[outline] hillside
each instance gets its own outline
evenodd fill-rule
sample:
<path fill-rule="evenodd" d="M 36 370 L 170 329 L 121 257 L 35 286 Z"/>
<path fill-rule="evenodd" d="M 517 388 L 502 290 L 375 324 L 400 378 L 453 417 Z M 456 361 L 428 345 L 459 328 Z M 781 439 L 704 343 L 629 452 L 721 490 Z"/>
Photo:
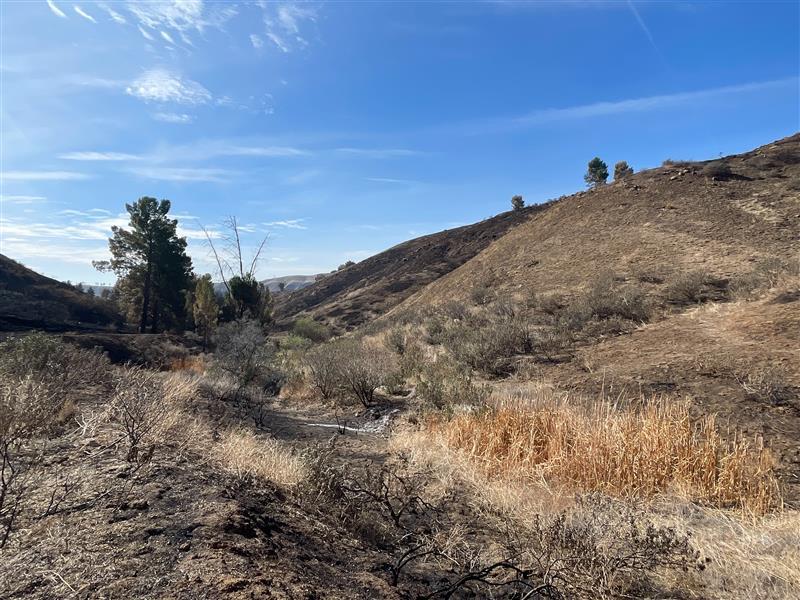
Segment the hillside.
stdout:
<path fill-rule="evenodd" d="M 105 301 L 77 291 L 71 286 L 39 274 L 4 255 L 0 255 L 0 330 L 11 330 L 35 328 L 54 330 L 106 327 L 115 324 L 121 320 L 112 307 Z"/>
<path fill-rule="evenodd" d="M 625 290 L 637 292 L 652 309 L 648 321 L 621 325 L 615 316 L 576 331 L 569 351 L 559 350 L 555 356 L 518 356 L 518 369 L 556 383 L 561 388 L 588 394 L 666 394 L 674 398 L 689 398 L 696 415 L 718 415 L 721 422 L 764 440 L 776 458 L 788 498 L 800 499 L 800 393 L 800 144 L 799 134 L 749 152 L 712 161 L 674 164 L 642 172 L 622 181 L 560 199 L 505 235 L 469 261 L 400 304 L 383 319 L 387 321 L 440 311 L 452 315 L 458 306 L 491 312 L 509 301 L 533 329 L 568 318 L 573 305 L 579 305 L 604 277 L 620 290 L 618 298 L 626 302 Z M 697 280 L 697 295 L 685 294 L 682 286 Z M 485 289 L 490 299 L 476 302 Z M 759 292 L 749 292 L 757 280 Z"/>
<path fill-rule="evenodd" d="M 551 206 L 495 242 L 470 261 L 412 297 L 404 307 L 435 305 L 452 299 L 466 301 L 475 285 L 490 285 L 501 294 L 570 293 L 582 288 L 600 272 L 611 270 L 617 278 L 658 280 L 683 271 L 703 270 L 723 278 L 750 271 L 756 261 L 768 258 L 797 259 L 800 234 L 800 134 L 740 155 L 704 162 L 681 163 L 640 172 L 625 180 L 557 200 Z M 714 177 L 703 172 L 728 167 L 731 175 Z"/>
<path fill-rule="evenodd" d="M 309 315 L 328 322 L 337 328 L 352 329 L 386 312 L 425 286 L 462 265 L 503 235 L 510 229 L 540 211 L 543 207 L 530 207 L 518 212 L 507 212 L 474 224 L 436 233 L 407 241 L 349 267 L 330 274 L 309 286 L 286 296 L 276 298 L 276 318 L 279 325 L 286 325 L 299 315 Z"/>

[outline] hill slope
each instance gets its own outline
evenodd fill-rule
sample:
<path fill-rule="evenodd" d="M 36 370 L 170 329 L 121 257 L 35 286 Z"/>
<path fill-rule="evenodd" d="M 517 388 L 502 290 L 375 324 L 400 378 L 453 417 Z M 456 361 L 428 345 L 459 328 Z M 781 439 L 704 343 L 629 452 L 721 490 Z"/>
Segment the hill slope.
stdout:
<path fill-rule="evenodd" d="M 349 267 L 330 274 L 309 286 L 285 296 L 276 298 L 276 317 L 279 325 L 286 325 L 299 315 L 309 315 L 330 322 L 333 326 L 351 329 L 384 313 L 431 282 L 465 263 L 514 226 L 524 221 L 531 215 L 540 211 L 543 207 L 530 207 L 521 211 L 504 213 L 478 223 L 436 233 L 407 241 Z"/>
<path fill-rule="evenodd" d="M 746 153 L 713 161 L 680 164 L 644 171 L 622 181 L 560 199 L 501 238 L 464 265 L 429 286 L 405 303 L 406 307 L 422 307 L 455 299 L 466 302 L 475 285 L 490 285 L 501 293 L 529 296 L 533 293 L 574 292 L 603 271 L 611 270 L 616 277 L 655 279 L 683 271 L 702 270 L 724 278 L 751 271 L 755 261 L 777 257 L 786 261 L 798 259 L 800 232 L 800 134 Z"/>
<path fill-rule="evenodd" d="M 93 328 L 110 325 L 121 320 L 109 303 L 78 291 L 71 286 L 39 274 L 0 253 L 0 330 L 12 330 L 34 328 L 53 330 L 72 329 L 89 326 Z"/>

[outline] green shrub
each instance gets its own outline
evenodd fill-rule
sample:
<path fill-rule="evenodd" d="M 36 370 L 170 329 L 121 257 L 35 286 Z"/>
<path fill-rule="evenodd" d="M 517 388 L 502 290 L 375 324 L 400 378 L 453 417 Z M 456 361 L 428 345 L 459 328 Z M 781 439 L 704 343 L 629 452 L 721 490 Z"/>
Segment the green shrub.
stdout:
<path fill-rule="evenodd" d="M 419 374 L 418 392 L 428 408 L 436 410 L 449 410 L 458 405 L 479 406 L 484 404 L 491 391 L 488 385 L 475 383 L 467 369 L 451 360 L 441 357 L 439 361 L 427 363 L 423 366 Z"/>
<path fill-rule="evenodd" d="M 308 339 L 316 343 L 326 342 L 331 336 L 329 329 L 323 324 L 306 317 L 303 317 L 296 320 L 292 330 L 294 335 Z"/>

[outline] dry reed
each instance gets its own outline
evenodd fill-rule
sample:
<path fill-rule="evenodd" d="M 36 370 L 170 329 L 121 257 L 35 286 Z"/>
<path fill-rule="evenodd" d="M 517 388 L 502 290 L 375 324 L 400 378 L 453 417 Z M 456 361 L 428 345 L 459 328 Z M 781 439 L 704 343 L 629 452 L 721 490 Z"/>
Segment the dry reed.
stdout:
<path fill-rule="evenodd" d="M 427 421 L 427 430 L 466 455 L 490 477 L 544 481 L 551 486 L 561 486 L 570 491 L 599 491 L 619 497 L 649 498 L 665 492 L 678 493 L 696 501 L 719 507 L 736 507 L 760 515 L 781 504 L 780 490 L 771 466 L 770 454 L 759 441 L 752 443 L 735 433 L 725 437 L 720 434 L 713 415 L 691 420 L 688 402 L 657 398 L 637 406 L 624 407 L 607 401 L 576 403 L 569 397 L 560 397 L 541 387 L 533 399 L 507 394 L 482 411 L 460 413 L 448 420 L 434 416 Z"/>

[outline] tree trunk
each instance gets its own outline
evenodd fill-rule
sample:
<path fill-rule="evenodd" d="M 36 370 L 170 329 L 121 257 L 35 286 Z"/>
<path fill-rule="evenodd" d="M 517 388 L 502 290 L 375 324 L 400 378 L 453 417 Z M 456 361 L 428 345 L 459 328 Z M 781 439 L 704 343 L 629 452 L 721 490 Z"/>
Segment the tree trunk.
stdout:
<path fill-rule="evenodd" d="M 140 333 L 145 333 L 146 331 L 148 319 L 150 301 L 153 264 L 152 256 L 153 252 L 153 242 L 151 237 L 148 244 L 147 269 L 144 283 L 142 307 L 139 330 Z"/>
<path fill-rule="evenodd" d="M 154 306 L 151 327 L 151 333 L 157 333 L 160 319 L 160 306 L 158 296 L 156 296 L 154 300 Z"/>

